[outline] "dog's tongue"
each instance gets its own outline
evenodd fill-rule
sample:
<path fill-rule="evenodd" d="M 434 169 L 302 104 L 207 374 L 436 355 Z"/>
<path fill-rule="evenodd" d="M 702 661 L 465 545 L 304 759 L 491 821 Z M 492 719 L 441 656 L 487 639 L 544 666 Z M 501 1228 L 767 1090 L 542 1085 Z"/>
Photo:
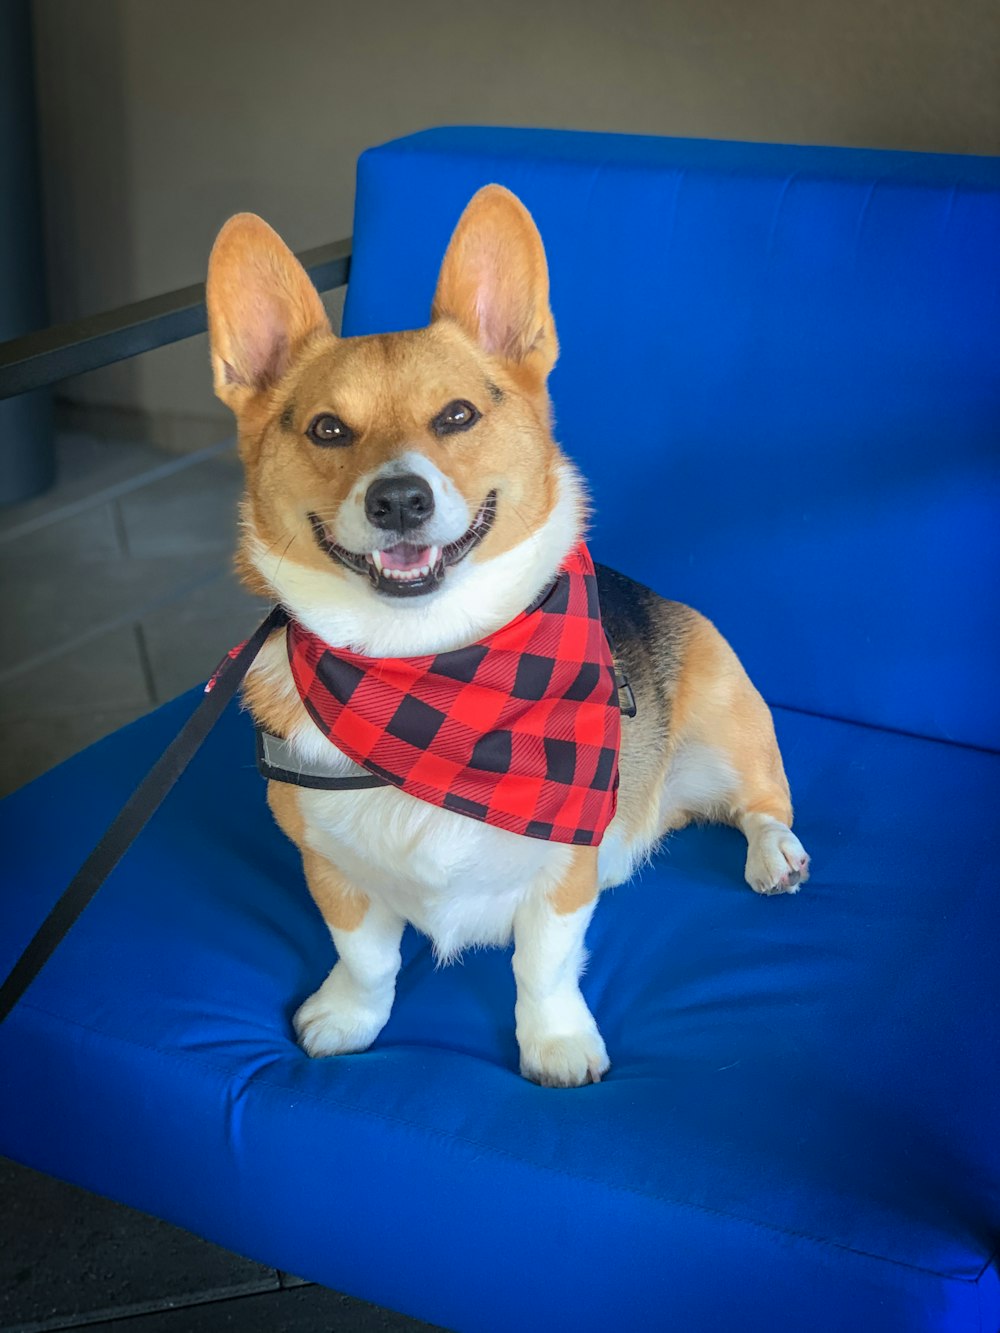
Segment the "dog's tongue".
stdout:
<path fill-rule="evenodd" d="M 429 547 L 420 548 L 400 542 L 396 547 L 381 551 L 381 561 L 383 569 L 390 569 L 406 571 L 421 567 L 430 563 L 431 551 Z"/>

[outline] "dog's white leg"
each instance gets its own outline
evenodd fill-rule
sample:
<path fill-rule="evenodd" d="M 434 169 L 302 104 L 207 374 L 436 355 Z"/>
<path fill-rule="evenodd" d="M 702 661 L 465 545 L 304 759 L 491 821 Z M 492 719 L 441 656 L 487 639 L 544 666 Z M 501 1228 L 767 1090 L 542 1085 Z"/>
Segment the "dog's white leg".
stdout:
<path fill-rule="evenodd" d="M 517 988 L 515 1014 L 522 1075 L 545 1086 L 568 1087 L 599 1081 L 610 1065 L 601 1035 L 580 991 L 579 981 L 586 959 L 584 938 L 596 904 L 596 882 L 588 900 L 579 905 L 559 889 L 553 895 L 533 894 L 516 911 L 514 923 L 515 949 L 513 964 Z M 587 856 L 591 881 L 596 880 L 596 857 Z"/>
<path fill-rule="evenodd" d="M 748 847 L 745 876 L 748 883 L 756 892 L 767 895 L 794 892 L 808 877 L 809 857 L 801 843 L 786 823 L 768 814 L 754 812 L 742 814 L 739 818 L 739 824 L 747 839 Z"/>
<path fill-rule="evenodd" d="M 395 984 L 401 961 L 400 942 L 404 926 L 402 919 L 378 902 L 370 901 L 360 923 L 354 929 L 342 929 L 327 922 L 339 959 L 322 986 L 302 1004 L 294 1018 L 295 1030 L 300 1044 L 310 1056 L 319 1057 L 361 1051 L 368 1048 L 387 1022 L 395 995 Z"/>

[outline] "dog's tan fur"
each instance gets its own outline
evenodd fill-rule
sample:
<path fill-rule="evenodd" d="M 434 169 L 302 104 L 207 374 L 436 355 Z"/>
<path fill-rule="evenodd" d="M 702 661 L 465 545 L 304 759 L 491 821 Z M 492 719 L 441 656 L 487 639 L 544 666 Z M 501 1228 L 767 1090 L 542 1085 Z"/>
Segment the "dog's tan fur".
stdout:
<path fill-rule="evenodd" d="M 444 260 L 427 329 L 351 339 L 334 338 L 308 277 L 272 230 L 251 214 L 231 218 L 215 243 L 209 271 L 208 304 L 215 391 L 236 413 L 246 481 L 239 569 L 255 593 L 283 598 L 304 623 L 344 636 L 345 647 L 405 655 L 460 646 L 504 624 L 536 595 L 555 573 L 535 551 L 570 549 L 586 520 L 576 476 L 553 438 L 546 381 L 558 354 L 543 246 L 528 212 L 509 192 L 492 185 L 477 194 L 460 221 Z M 600 850 L 541 844 L 536 849 L 393 791 L 328 797 L 272 782 L 268 800 L 277 822 L 302 852 L 307 882 L 336 942 L 342 962 L 296 1017 L 302 1043 L 315 1055 L 364 1047 L 388 1016 L 403 912 L 429 932 L 445 954 L 466 942 L 501 938 L 514 929 L 522 1071 L 541 1082 L 566 1085 L 599 1078 L 608 1065 L 602 1041 L 575 984 L 583 959 L 583 934 L 599 888 L 623 880 L 665 833 L 693 819 L 716 818 L 742 827 L 749 841 L 747 878 L 760 893 L 793 890 L 806 873 L 808 859 L 792 833 L 789 793 L 769 711 L 727 643 L 706 619 L 609 571 L 599 571 L 603 611 L 636 695 L 638 715 L 624 720 L 618 813 Z M 492 590 L 479 597 L 441 591 L 387 618 L 382 597 L 319 546 L 308 515 L 333 524 L 361 502 L 365 479 L 416 455 L 473 516 L 491 490 L 499 494 L 495 526 L 466 559 L 462 586 Z M 268 644 L 245 688 L 246 703 L 266 729 L 311 750 L 321 744 L 289 679 L 281 630 Z M 465 840 L 486 924 L 462 924 L 461 881 L 420 867 L 424 848 L 453 849 Z M 481 412 L 473 434 L 440 438 L 430 425 L 445 403 L 465 399 Z M 350 448 L 320 448 L 306 436 L 310 421 L 332 412 L 354 432 Z M 344 812 L 349 801 L 370 830 L 370 848 Z M 408 885 L 401 899 L 390 891 L 393 866 Z M 490 906 L 490 873 L 505 905 Z M 488 581 L 500 569 L 512 571 L 509 583 Z M 338 621 L 340 603 L 357 609 Z"/>
<path fill-rule="evenodd" d="M 592 902 L 598 894 L 597 849 L 592 847 L 574 848 L 572 863 L 549 896 L 555 912 L 559 915 L 568 915 Z"/>
<path fill-rule="evenodd" d="M 793 815 L 788 785 L 777 744 L 770 712 L 748 678 L 733 650 L 710 622 L 692 612 L 683 663 L 673 703 L 673 725 L 675 736 L 702 742 L 725 755 L 739 779 L 739 786 L 721 815 L 736 824 L 745 813 L 765 813 L 790 826 Z M 700 813 L 695 810 L 685 812 L 690 819 Z"/>
<path fill-rule="evenodd" d="M 287 836 L 301 850 L 304 874 L 311 893 L 327 925 L 345 931 L 354 931 L 362 924 L 369 906 L 366 895 L 349 883 L 331 862 L 311 849 L 307 843 L 305 821 L 301 812 L 296 788 L 292 785 L 270 781 L 268 785 L 268 804 L 277 824 Z"/>

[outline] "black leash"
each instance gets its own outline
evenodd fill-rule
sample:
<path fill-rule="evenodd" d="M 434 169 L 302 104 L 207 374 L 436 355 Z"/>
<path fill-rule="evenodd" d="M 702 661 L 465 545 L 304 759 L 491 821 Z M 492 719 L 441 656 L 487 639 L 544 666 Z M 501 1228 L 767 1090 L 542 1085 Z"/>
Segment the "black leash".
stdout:
<path fill-rule="evenodd" d="M 285 624 L 289 618 L 283 608 L 276 606 L 234 656 L 225 659 L 214 677 L 212 685 L 180 731 L 135 790 L 69 884 L 0 987 L 0 1024 L 4 1021 L 88 904 L 173 788 L 230 702 L 271 632 Z"/>
<path fill-rule="evenodd" d="M 235 694 L 271 632 L 287 623 L 289 614 L 281 607 L 275 607 L 242 646 L 221 663 L 196 709 L 124 805 L 56 903 L 0 987 L 0 1024 L 6 1019 L 49 958 L 176 784 Z M 384 779 L 370 774 L 338 778 L 294 772 L 275 763 L 268 753 L 268 743 L 282 743 L 257 727 L 258 766 L 263 776 L 274 780 L 327 790 L 352 790 L 387 785 Z M 635 717 L 635 697 L 608 635 L 616 672 L 620 709 L 625 716 Z"/>

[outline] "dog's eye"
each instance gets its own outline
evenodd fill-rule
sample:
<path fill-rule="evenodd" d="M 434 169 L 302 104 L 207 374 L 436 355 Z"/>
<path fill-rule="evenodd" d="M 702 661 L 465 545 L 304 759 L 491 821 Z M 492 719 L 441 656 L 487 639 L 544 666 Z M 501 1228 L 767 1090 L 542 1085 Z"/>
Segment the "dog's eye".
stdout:
<path fill-rule="evenodd" d="M 481 415 L 474 405 L 465 400 L 453 400 L 432 420 L 431 427 L 437 435 L 444 435 L 465 430 L 471 427 L 479 420 Z"/>
<path fill-rule="evenodd" d="M 311 440 L 320 446 L 334 446 L 349 445 L 354 439 L 353 432 L 338 416 L 326 413 L 315 416 L 306 433 Z"/>

